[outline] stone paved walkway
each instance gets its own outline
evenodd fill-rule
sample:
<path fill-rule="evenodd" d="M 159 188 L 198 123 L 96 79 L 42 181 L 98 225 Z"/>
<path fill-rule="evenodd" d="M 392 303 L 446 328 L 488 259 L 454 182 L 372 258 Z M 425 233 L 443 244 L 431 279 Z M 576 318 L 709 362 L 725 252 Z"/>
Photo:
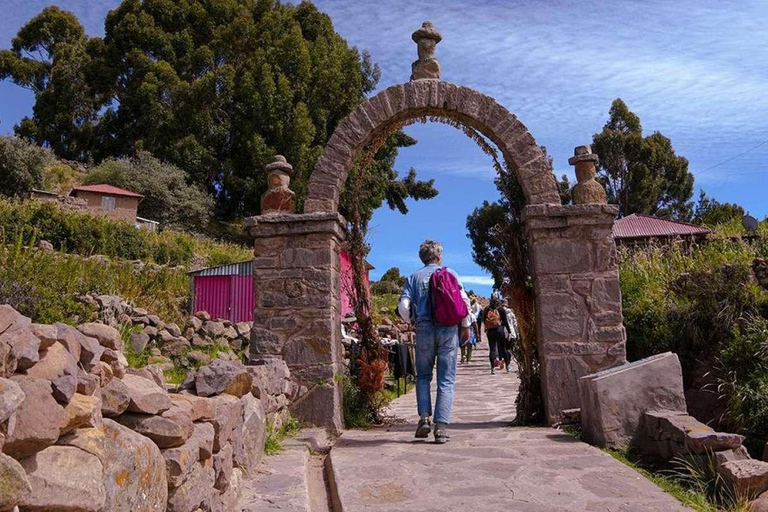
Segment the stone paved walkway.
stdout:
<path fill-rule="evenodd" d="M 406 422 L 389 428 L 346 432 L 331 451 L 331 462 L 344 512 L 375 511 L 409 511 L 418 512 L 441 511 L 534 511 L 539 512 L 590 511 L 613 512 L 656 511 L 673 512 L 687 510 L 674 499 L 637 473 L 606 454 L 557 430 L 548 428 L 513 428 L 509 426 L 514 416 L 514 400 L 518 384 L 515 372 L 491 376 L 487 356 L 487 343 L 483 341 L 471 364 L 459 366 L 450 443 L 443 445 L 413 439 L 416 417 L 415 393 L 411 392 L 393 402 L 390 413 Z"/>

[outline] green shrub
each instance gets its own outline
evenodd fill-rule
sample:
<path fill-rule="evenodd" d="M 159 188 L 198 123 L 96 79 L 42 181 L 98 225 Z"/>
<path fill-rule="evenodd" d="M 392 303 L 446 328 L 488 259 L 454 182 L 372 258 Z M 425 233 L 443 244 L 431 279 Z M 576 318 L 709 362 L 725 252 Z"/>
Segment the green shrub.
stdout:
<path fill-rule="evenodd" d="M 343 393 L 343 415 L 346 428 L 371 428 L 376 422 L 375 413 L 371 408 L 366 395 L 360 390 L 351 377 L 347 375 L 340 376 Z"/>
<path fill-rule="evenodd" d="M 2 183 L 0 194 L 8 196 L 26 196 L 32 188 L 40 188 L 44 180 L 45 167 L 54 160 L 50 151 L 22 139 L 14 137 L 0 136 L 0 183 Z"/>

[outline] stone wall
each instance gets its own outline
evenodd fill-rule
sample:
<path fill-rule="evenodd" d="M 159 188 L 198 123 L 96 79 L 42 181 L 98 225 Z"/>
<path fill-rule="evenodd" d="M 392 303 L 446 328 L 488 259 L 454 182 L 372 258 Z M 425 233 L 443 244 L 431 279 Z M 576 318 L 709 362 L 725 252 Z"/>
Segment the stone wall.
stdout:
<path fill-rule="evenodd" d="M 590 205 L 529 205 L 524 209 L 523 216 L 530 244 L 532 271 L 535 289 L 537 337 L 542 368 L 542 381 L 547 419 L 551 425 L 560 421 L 562 411 L 579 407 L 580 401 L 577 383 L 580 377 L 604 369 L 619 365 L 626 361 L 626 334 L 623 324 L 620 288 L 615 244 L 611 234 L 612 225 L 617 212 L 617 206 L 594 204 Z"/>
<path fill-rule="evenodd" d="M 292 404 L 291 408 L 300 421 L 337 431 L 343 428 L 340 386 L 335 376 L 341 372 L 343 361 L 339 318 L 340 312 L 340 244 L 343 238 L 342 219 L 337 213 L 262 216 L 248 219 L 246 223 L 255 239 L 254 277 L 255 281 L 255 308 L 253 329 L 251 334 L 250 361 L 256 364 L 274 359 L 283 360 L 290 369 L 292 377 L 306 392 Z"/>
<path fill-rule="evenodd" d="M 268 366 L 249 368 L 236 361 L 216 360 L 194 373 L 189 382 L 175 393 L 167 390 L 162 371 L 156 364 L 138 369 L 127 368 L 121 336 L 115 328 L 97 322 L 78 326 L 34 324 L 8 306 L 0 306 L 0 482 L 0 510 L 12 509 L 105 511 L 122 510 L 235 510 L 241 479 L 253 476 L 263 452 L 267 423 L 264 403 L 274 411 L 278 409 L 272 397 L 295 393 L 286 368 Z"/>

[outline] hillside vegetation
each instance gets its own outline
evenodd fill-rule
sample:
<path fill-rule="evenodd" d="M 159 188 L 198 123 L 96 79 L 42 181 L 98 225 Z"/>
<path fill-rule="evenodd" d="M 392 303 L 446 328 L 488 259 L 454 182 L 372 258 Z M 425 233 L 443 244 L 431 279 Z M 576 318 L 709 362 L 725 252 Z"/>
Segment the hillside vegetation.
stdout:
<path fill-rule="evenodd" d="M 137 260 L 171 266 L 190 266 L 194 261 L 199 266 L 211 266 L 247 260 L 252 257 L 252 250 L 246 246 L 230 243 L 217 242 L 206 238 L 171 230 L 153 232 L 137 229 L 129 223 L 83 213 L 67 211 L 54 204 L 34 201 L 23 202 L 12 200 L 0 199 L 0 243 L 12 243 L 21 240 L 22 245 L 31 245 L 33 241 L 43 239 L 51 242 L 56 250 L 83 256 L 99 254 L 112 258 L 128 260 Z"/>
<path fill-rule="evenodd" d="M 620 267 L 628 356 L 633 360 L 671 350 L 680 356 L 686 388 L 704 392 L 689 400 L 689 409 L 703 406 L 694 402 L 707 396 L 710 418 L 726 430 L 736 431 L 747 436 L 747 444 L 753 456 L 760 458 L 763 444 L 768 440 L 768 279 L 766 263 L 768 256 L 768 222 L 763 221 L 755 237 L 741 238 L 745 233 L 738 223 L 722 227 L 707 244 L 686 248 L 680 245 L 652 247 L 633 251 L 620 251 Z"/>
<path fill-rule="evenodd" d="M 19 239 L 16 244 L 4 245 L 0 251 L 0 304 L 9 304 L 21 313 L 40 323 L 52 323 L 61 322 L 75 325 L 90 319 L 91 307 L 78 299 L 86 294 L 108 294 L 117 295 L 158 315 L 166 321 L 183 322 L 189 291 L 189 282 L 184 269 L 164 267 L 154 271 L 149 265 L 139 269 L 128 262 L 114 261 L 89 260 L 75 255 L 46 251 L 22 246 Z"/>

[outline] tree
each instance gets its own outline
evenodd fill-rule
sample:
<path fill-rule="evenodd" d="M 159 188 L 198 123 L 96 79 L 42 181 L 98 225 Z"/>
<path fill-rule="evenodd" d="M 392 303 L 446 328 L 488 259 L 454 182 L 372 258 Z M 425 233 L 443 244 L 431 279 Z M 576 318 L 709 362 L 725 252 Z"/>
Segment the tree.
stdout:
<path fill-rule="evenodd" d="M 670 140 L 658 131 L 644 138 L 639 117 L 628 109 L 627 105 L 620 99 L 615 99 L 611 106 L 609 118 L 602 131 L 593 136 L 592 150 L 599 156 L 598 169 L 598 178 L 605 185 L 609 203 L 619 204 L 619 215 L 624 216 L 635 213 L 671 216 L 677 218 L 690 217 L 692 205 L 690 201 L 693 191 L 694 176 L 688 171 L 688 160 L 676 155 Z"/>
<path fill-rule="evenodd" d="M 171 2 L 155 0 L 125 0 L 106 17 L 104 38 L 86 38 L 77 19 L 71 14 L 51 7 L 22 27 L 11 51 L 2 52 L 0 76 L 36 91 L 35 115 L 17 127 L 17 133 L 41 145 L 49 144 L 58 156 L 87 162 L 133 155 L 144 150 L 189 172 L 191 181 L 216 196 L 219 216 L 229 218 L 258 213 L 259 197 L 266 187 L 262 169 L 277 154 L 283 154 L 294 166 L 293 186 L 301 205 L 305 196 L 309 176 L 324 145 L 338 123 L 375 88 L 380 73 L 367 54 L 351 47 L 335 32 L 330 18 L 308 1 L 293 7 L 275 0 L 236 0 Z M 399 184 L 387 200 L 397 201 Z M 386 173 L 393 180 L 391 165 Z"/>
<path fill-rule="evenodd" d="M 694 215 L 692 220 L 697 223 L 712 226 L 727 223 L 733 220 L 742 218 L 746 213 L 743 207 L 735 203 L 721 203 L 715 199 L 707 196 L 703 190 L 701 190 L 698 202 L 696 206 Z"/>
<path fill-rule="evenodd" d="M 163 225 L 175 226 L 193 230 L 207 224 L 214 205 L 213 198 L 203 190 L 196 186 L 187 184 L 188 176 L 181 168 L 160 161 L 147 152 L 139 152 L 135 158 L 108 159 L 89 171 L 84 181 L 88 184 L 108 183 L 146 196 L 139 205 L 138 212 L 140 216 L 159 221 Z"/>
<path fill-rule="evenodd" d="M 46 167 L 53 159 L 49 150 L 38 147 L 24 140 L 13 137 L 0 136 L 0 190 L 0 194 L 11 197 L 27 195 L 32 188 L 38 188 L 42 186 Z"/>
<path fill-rule="evenodd" d="M 92 89 L 88 74 L 93 63 L 88 50 L 99 46 L 99 40 L 88 41 L 81 25 L 73 14 L 53 6 L 45 9 L 22 27 L 12 42 L 11 50 L 0 50 L 0 80 L 10 79 L 16 84 L 32 91 L 36 97 L 32 117 L 25 117 L 15 128 L 16 134 L 40 145 L 48 145 L 59 157 L 86 161 L 92 151 L 94 123 L 98 110 L 104 103 L 103 98 Z"/>
<path fill-rule="evenodd" d="M 401 275 L 399 267 L 391 267 L 381 277 L 380 281 L 393 282 L 400 286 L 404 286 L 406 281 L 406 277 Z"/>
<path fill-rule="evenodd" d="M 376 295 L 395 294 L 400 294 L 406 281 L 406 277 L 401 275 L 399 267 L 392 267 L 384 273 L 378 282 L 371 283 L 371 292 Z"/>

